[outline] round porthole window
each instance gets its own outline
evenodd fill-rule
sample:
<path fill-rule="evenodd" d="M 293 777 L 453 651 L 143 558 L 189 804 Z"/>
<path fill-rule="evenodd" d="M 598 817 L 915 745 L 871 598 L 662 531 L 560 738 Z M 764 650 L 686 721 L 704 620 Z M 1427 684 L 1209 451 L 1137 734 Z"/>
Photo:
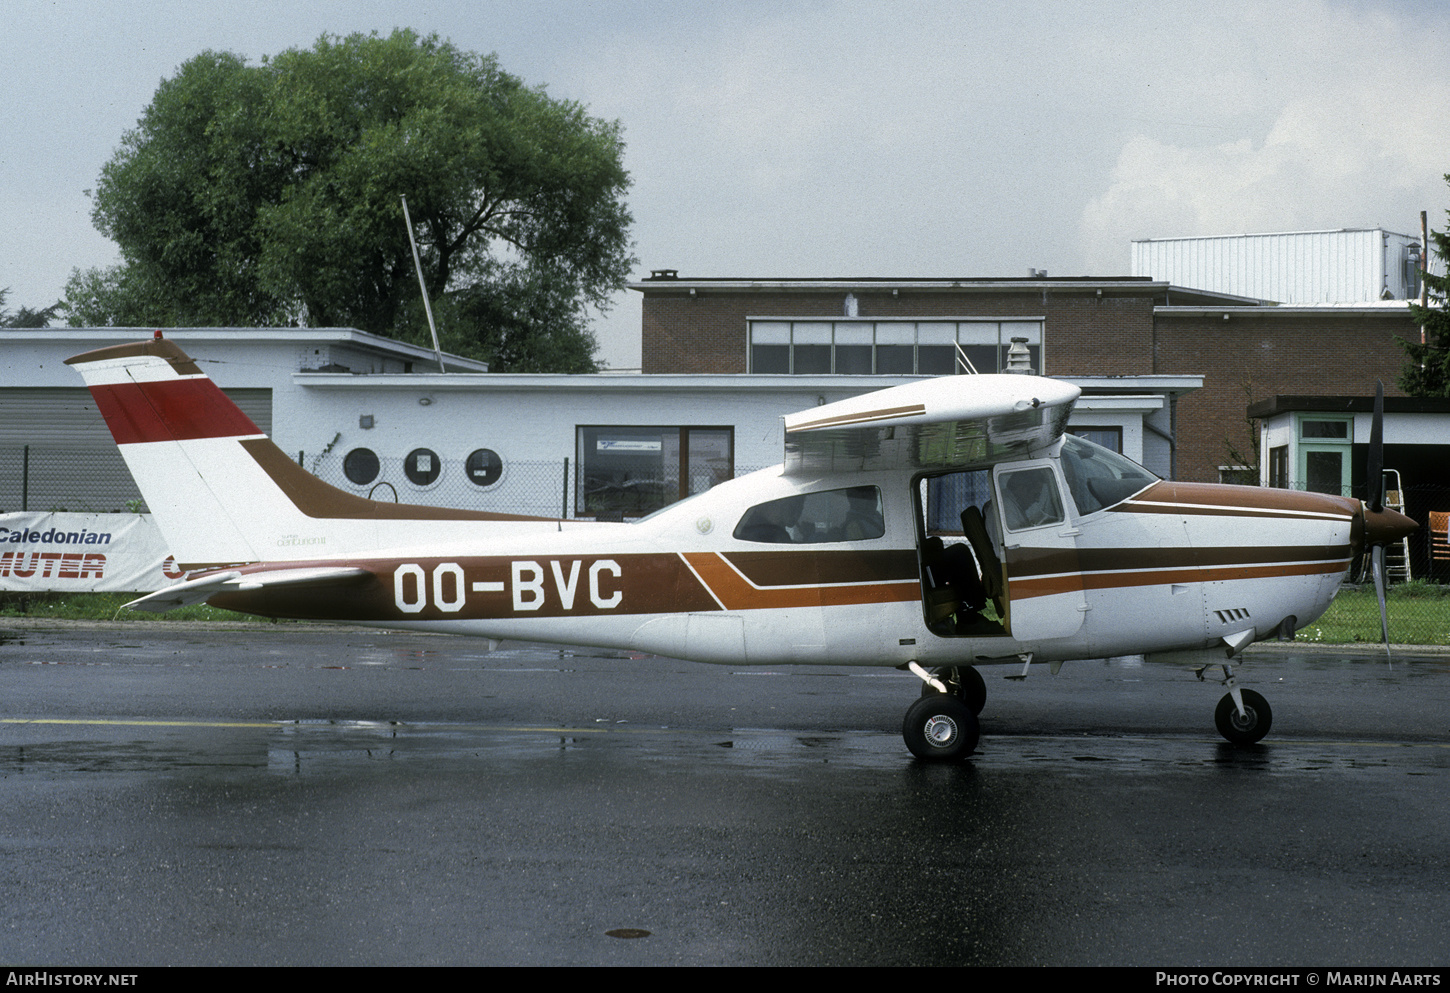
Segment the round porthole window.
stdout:
<path fill-rule="evenodd" d="M 487 449 L 479 449 L 471 453 L 466 460 L 466 477 L 474 484 L 481 487 L 491 486 L 499 480 L 502 473 L 502 461 L 495 451 Z"/>
<path fill-rule="evenodd" d="M 417 486 L 428 486 L 437 479 L 441 471 L 441 463 L 435 452 L 425 448 L 419 448 L 409 452 L 404 461 L 404 472 L 408 480 Z"/>
<path fill-rule="evenodd" d="M 364 448 L 357 448 L 348 452 L 344 459 L 343 466 L 344 475 L 352 483 L 359 486 L 366 485 L 376 479 L 380 471 L 380 463 L 376 454 L 371 450 Z"/>

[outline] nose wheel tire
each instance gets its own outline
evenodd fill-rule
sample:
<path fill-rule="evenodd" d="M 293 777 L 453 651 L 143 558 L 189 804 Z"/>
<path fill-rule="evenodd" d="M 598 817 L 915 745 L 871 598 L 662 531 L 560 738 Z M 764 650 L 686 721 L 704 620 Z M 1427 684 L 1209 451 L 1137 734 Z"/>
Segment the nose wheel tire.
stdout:
<path fill-rule="evenodd" d="M 1272 719 L 1272 711 L 1264 697 L 1251 690 L 1240 690 L 1245 712 L 1241 717 L 1231 694 L 1225 695 L 1218 704 L 1215 713 L 1215 721 L 1217 728 L 1223 737 L 1234 744 L 1252 744 L 1261 740 L 1270 730 Z"/>
<path fill-rule="evenodd" d="M 980 736 L 980 730 L 977 718 L 970 708 L 954 695 L 934 694 L 917 699 L 908 710 L 903 723 L 903 736 L 907 746 L 914 756 L 923 761 L 955 761 L 966 758 L 974 752 Z"/>

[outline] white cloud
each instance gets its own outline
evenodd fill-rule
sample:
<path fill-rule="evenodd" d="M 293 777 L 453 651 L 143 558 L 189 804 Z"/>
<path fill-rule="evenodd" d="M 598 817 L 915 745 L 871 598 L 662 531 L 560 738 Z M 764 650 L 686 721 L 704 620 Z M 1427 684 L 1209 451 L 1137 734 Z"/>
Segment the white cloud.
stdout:
<path fill-rule="evenodd" d="M 1443 82 L 1450 74 L 1450 61 L 1437 43 L 1435 23 L 1392 21 L 1380 9 L 1311 8 L 1296 9 L 1298 17 L 1317 12 L 1320 18 L 1267 24 L 1283 40 L 1258 90 L 1246 101 L 1245 112 L 1271 110 L 1272 122 L 1255 133 L 1216 143 L 1196 143 L 1135 134 L 1123 142 L 1105 188 L 1086 203 L 1081 216 L 1082 255 L 1090 272 L 1126 271 L 1129 241 L 1138 238 L 1381 226 L 1394 231 L 1414 232 L 1420 210 L 1429 210 L 1438 223 L 1447 200 L 1443 174 L 1450 170 L 1450 154 L 1443 138 L 1450 128 L 1450 98 Z M 1269 52 L 1260 45 L 1258 60 L 1267 64 Z"/>

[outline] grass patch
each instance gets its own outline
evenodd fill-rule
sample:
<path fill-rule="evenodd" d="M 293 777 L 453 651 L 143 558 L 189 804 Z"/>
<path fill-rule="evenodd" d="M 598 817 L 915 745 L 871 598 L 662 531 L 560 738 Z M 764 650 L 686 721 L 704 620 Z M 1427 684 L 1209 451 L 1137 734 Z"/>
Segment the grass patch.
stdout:
<path fill-rule="evenodd" d="M 154 613 L 121 609 L 124 604 L 136 599 L 142 594 L 126 593 L 50 593 L 11 592 L 0 594 L 0 618 L 28 618 L 62 620 L 137 621 L 213 621 L 271 623 L 269 619 L 200 604 L 180 608 L 164 613 Z"/>
<path fill-rule="evenodd" d="M 1391 642 L 1404 644 L 1450 644 L 1450 588 L 1423 581 L 1414 581 L 1391 586 L 1386 597 L 1388 622 Z M 1377 596 L 1372 585 L 1342 588 L 1323 616 L 1296 633 L 1296 641 L 1333 644 L 1366 643 L 1381 644 L 1380 620 Z"/>

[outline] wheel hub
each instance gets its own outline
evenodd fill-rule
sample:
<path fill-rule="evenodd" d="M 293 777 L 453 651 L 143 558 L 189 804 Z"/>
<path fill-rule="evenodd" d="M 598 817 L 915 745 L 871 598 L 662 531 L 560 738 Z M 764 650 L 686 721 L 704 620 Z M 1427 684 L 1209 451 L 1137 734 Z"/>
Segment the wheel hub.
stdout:
<path fill-rule="evenodd" d="M 925 738 L 932 745 L 938 747 L 945 747 L 951 744 L 958 734 L 957 723 L 946 715 L 935 715 L 927 720 L 924 727 Z"/>

